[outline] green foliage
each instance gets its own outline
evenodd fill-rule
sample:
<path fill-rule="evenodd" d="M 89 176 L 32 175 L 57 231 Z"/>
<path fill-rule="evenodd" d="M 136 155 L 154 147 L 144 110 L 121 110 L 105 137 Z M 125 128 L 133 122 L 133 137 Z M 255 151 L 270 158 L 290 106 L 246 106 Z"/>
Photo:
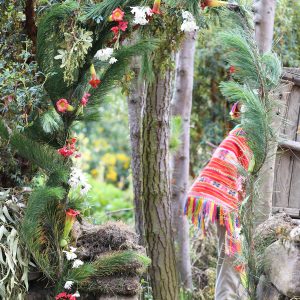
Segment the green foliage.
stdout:
<path fill-rule="evenodd" d="M 142 274 L 150 263 L 151 261 L 149 258 L 143 255 L 139 254 L 135 251 L 121 251 L 117 252 L 114 252 L 103 255 L 93 262 L 93 265 L 96 270 L 95 275 L 100 277 L 105 276 L 109 276 L 115 274 L 128 274 L 132 273 L 136 274 L 136 272 Z"/>
<path fill-rule="evenodd" d="M 281 65 L 277 56 L 273 53 L 269 53 L 262 56 L 260 55 L 253 39 L 250 35 L 235 31 L 231 32 L 221 33 L 221 41 L 226 52 L 226 57 L 230 64 L 236 68 L 233 78 L 239 82 L 227 82 L 221 84 L 221 90 L 224 96 L 231 101 L 240 101 L 244 107 L 241 120 L 243 129 L 247 132 L 247 137 L 256 162 L 255 167 L 255 174 L 259 171 L 265 160 L 270 141 L 272 137 L 271 133 L 272 131 L 270 126 L 273 115 L 272 110 L 272 106 L 269 93 L 279 82 L 281 74 Z"/>
<path fill-rule="evenodd" d="M 38 25 L 37 46 L 37 59 L 39 66 L 46 77 L 45 87 L 47 91 L 52 99 L 58 99 L 64 96 L 69 89 L 67 84 L 64 80 L 64 70 L 60 68 L 61 62 L 54 57 L 57 56 L 60 44 L 64 42 L 64 34 L 59 29 L 63 23 L 67 21 L 72 17 L 73 13 L 78 7 L 78 3 L 74 1 L 69 1 L 65 3 L 53 5 L 41 19 Z"/>
<path fill-rule="evenodd" d="M 21 231 L 22 237 L 35 261 L 38 266 L 49 279 L 54 279 L 56 275 L 60 272 L 62 267 L 61 264 L 62 255 L 59 243 L 63 230 L 65 213 L 60 203 L 66 195 L 64 188 L 56 188 L 42 187 L 35 190 L 30 196 L 22 225 Z"/>
<path fill-rule="evenodd" d="M 62 157 L 52 148 L 48 146 L 34 141 L 29 139 L 23 135 L 19 133 L 14 133 L 11 137 L 10 142 L 11 146 L 17 151 L 19 155 L 34 163 L 45 171 L 49 175 L 58 171 L 63 172 L 68 172 L 68 163 L 65 163 Z"/>
<path fill-rule="evenodd" d="M 300 22 L 300 1 L 278 0 L 276 4 L 276 10 L 274 32 L 274 50 L 279 56 L 282 62 L 284 67 L 296 67 L 296 68 L 300 66 L 300 34 L 299 30 Z"/>
<path fill-rule="evenodd" d="M 241 206 L 240 215 L 242 227 L 243 243 L 243 251 L 238 263 L 246 265 L 246 288 L 248 292 L 249 299 L 256 299 L 256 288 L 260 274 L 260 262 L 254 250 L 253 243 L 254 222 L 253 218 L 254 214 L 254 206 L 259 199 L 259 172 L 266 159 L 271 143 L 274 138 L 271 128 L 271 123 L 273 116 L 273 108 L 271 96 L 272 89 L 276 88 L 281 76 L 281 64 L 277 56 L 271 52 L 264 55 L 260 55 L 254 40 L 254 34 L 248 26 L 243 25 L 241 29 L 231 32 L 221 33 L 221 41 L 226 52 L 226 57 L 230 64 L 237 68 L 232 78 L 237 81 L 221 83 L 221 90 L 224 96 L 232 101 L 240 101 L 242 108 L 241 125 L 246 134 L 247 141 L 253 153 L 255 161 L 255 166 L 253 171 L 248 174 L 244 171 L 241 175 L 245 177 L 247 196 Z M 246 19 L 244 24 L 249 24 Z M 241 14 L 242 17 L 247 14 Z"/>
<path fill-rule="evenodd" d="M 19 225 L 22 220 L 22 209 L 18 204 L 17 196 L 13 194 L 10 190 L 0 190 L 0 274 L 1 278 L 0 285 L 0 295 L 1 299 L 12 300 L 20 300 L 24 299 L 24 294 L 28 288 L 28 276 L 29 256 L 25 247 L 20 238 L 19 231 Z"/>
<path fill-rule="evenodd" d="M 8 130 L 4 122 L 2 121 L 4 120 L 0 120 L 0 137 L 5 140 L 8 140 L 9 139 L 9 135 Z"/>
<path fill-rule="evenodd" d="M 170 142 L 169 147 L 171 152 L 174 153 L 177 151 L 181 144 L 180 135 L 181 137 L 182 131 L 182 120 L 180 116 L 175 116 L 171 118 L 171 134 L 169 144 Z"/>
<path fill-rule="evenodd" d="M 56 109 L 51 109 L 47 111 L 41 116 L 41 125 L 44 132 L 49 134 L 53 133 L 57 131 L 63 126 L 62 121 L 59 115 L 55 110 Z"/>

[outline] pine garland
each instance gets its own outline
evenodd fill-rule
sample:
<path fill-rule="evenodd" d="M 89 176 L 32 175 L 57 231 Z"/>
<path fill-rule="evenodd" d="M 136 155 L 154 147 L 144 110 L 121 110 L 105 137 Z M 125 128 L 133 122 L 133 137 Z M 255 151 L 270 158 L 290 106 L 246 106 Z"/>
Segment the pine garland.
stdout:
<path fill-rule="evenodd" d="M 260 179 L 259 172 L 265 161 L 270 145 L 276 136 L 272 133 L 271 122 L 274 110 L 271 98 L 272 90 L 276 88 L 280 80 L 281 72 L 281 63 L 275 53 L 260 54 L 254 40 L 254 33 L 252 24 L 253 16 L 245 7 L 239 7 L 239 11 L 232 16 L 234 20 L 238 19 L 240 26 L 236 30 L 229 32 L 221 32 L 220 39 L 225 52 L 228 63 L 234 67 L 233 81 L 226 82 L 222 82 L 220 86 L 222 94 L 230 101 L 239 101 L 242 105 L 241 122 L 243 130 L 246 132 L 249 145 L 253 153 L 255 160 L 255 164 L 254 169 L 242 175 L 246 178 L 247 185 L 246 190 L 247 195 L 240 207 L 240 215 L 242 227 L 243 245 L 242 256 L 237 258 L 237 262 L 245 267 L 246 274 L 242 273 L 242 277 L 246 276 L 243 281 L 247 290 L 250 299 L 256 299 L 256 288 L 261 270 L 261 261 L 254 248 L 253 240 L 254 230 L 253 217 L 254 219 L 254 207 L 260 198 L 258 192 Z"/>

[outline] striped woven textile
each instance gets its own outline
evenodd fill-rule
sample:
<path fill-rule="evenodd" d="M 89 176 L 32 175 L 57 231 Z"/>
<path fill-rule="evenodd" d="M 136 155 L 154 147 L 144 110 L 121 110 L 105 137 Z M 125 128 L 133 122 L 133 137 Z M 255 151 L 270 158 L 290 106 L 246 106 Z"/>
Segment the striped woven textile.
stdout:
<path fill-rule="evenodd" d="M 231 255 L 240 250 L 240 243 L 238 235 L 240 225 L 238 215 L 238 208 L 244 196 L 243 183 L 244 179 L 240 172 L 242 168 L 247 171 L 252 157 L 252 153 L 247 143 L 245 132 L 240 127 L 232 130 L 215 151 L 210 161 L 207 165 L 201 172 L 189 191 L 185 209 L 185 214 L 191 217 L 194 224 L 202 229 L 202 231 L 205 235 L 205 220 L 208 219 L 213 223 L 217 221 L 222 225 L 226 227 L 226 253 Z"/>

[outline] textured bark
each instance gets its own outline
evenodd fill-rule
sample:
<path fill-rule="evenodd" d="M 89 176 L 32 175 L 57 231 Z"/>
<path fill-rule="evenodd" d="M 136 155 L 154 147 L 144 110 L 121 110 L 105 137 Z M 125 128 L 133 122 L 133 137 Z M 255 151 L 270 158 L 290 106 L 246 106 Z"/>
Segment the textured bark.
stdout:
<path fill-rule="evenodd" d="M 271 51 L 273 39 L 274 23 L 276 4 L 276 0 L 254 0 L 253 10 L 254 12 L 255 32 L 255 36 L 260 52 L 263 53 Z"/>
<path fill-rule="evenodd" d="M 35 0 L 26 0 L 25 9 L 25 15 L 26 17 L 25 22 L 25 26 L 26 32 L 29 37 L 32 40 L 33 44 L 33 48 L 35 53 L 36 46 L 37 28 L 35 22 Z"/>
<path fill-rule="evenodd" d="M 181 145 L 177 152 L 173 158 L 172 195 L 173 215 L 173 228 L 177 251 L 176 255 L 178 268 L 180 276 L 180 280 L 184 287 L 188 289 L 192 289 L 192 274 L 190 258 L 189 233 L 189 226 L 187 218 L 184 214 L 184 208 L 189 181 L 189 161 L 190 139 L 190 122 L 192 103 L 193 80 L 194 70 L 195 38 L 195 34 L 188 34 L 183 44 L 178 56 L 176 83 L 173 103 L 172 104 L 172 112 L 173 116 L 180 116 L 182 120 L 183 131 L 181 137 Z"/>
<path fill-rule="evenodd" d="M 271 51 L 272 47 L 274 24 L 275 13 L 276 5 L 276 0 L 255 0 L 253 5 L 255 28 L 255 38 L 260 52 L 263 53 Z M 260 188 L 260 195 L 263 195 L 263 203 L 258 204 L 255 209 L 256 221 L 255 219 L 256 226 L 263 222 L 268 218 L 271 213 L 272 207 L 273 187 L 274 181 L 275 161 L 276 157 L 277 143 L 272 143 L 269 148 L 266 161 L 262 168 L 260 172 L 261 181 Z"/>
<path fill-rule="evenodd" d="M 178 281 L 176 268 L 175 251 L 174 242 L 172 236 L 171 211 L 170 179 L 169 176 L 169 148 L 170 112 L 171 90 L 173 76 L 171 71 L 167 70 L 163 75 L 159 70 L 155 73 L 155 79 L 148 87 L 147 96 L 144 109 L 143 120 L 142 159 L 143 181 L 143 196 L 145 227 L 145 234 L 147 242 L 147 252 L 152 261 L 149 271 L 153 293 L 154 300 L 178 300 Z"/>
<path fill-rule="evenodd" d="M 127 99 L 128 103 L 129 127 L 130 127 L 131 155 L 131 163 L 133 186 L 134 195 L 135 217 L 135 226 L 136 232 L 139 236 L 139 241 L 141 245 L 144 245 L 144 230 L 143 207 L 143 203 L 141 197 L 142 184 L 141 165 L 141 119 L 142 107 L 144 102 L 145 92 L 145 82 L 139 82 L 138 77 L 140 70 L 140 61 L 138 58 L 134 58 L 132 64 L 132 69 L 135 73 L 135 77 L 131 85 L 130 91 L 129 95 Z"/>

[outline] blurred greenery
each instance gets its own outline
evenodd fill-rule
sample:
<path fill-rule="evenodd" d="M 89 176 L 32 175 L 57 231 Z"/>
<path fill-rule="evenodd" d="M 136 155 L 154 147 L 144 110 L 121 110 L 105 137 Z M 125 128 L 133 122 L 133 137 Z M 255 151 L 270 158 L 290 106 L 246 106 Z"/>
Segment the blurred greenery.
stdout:
<path fill-rule="evenodd" d="M 90 215 L 93 222 L 98 223 L 102 223 L 110 219 L 120 220 L 120 219 L 133 224 L 133 202 L 132 187 L 130 173 L 130 148 L 126 98 L 121 93 L 120 89 L 116 89 L 107 96 L 103 104 L 99 110 L 100 120 L 96 122 L 78 125 L 74 130 L 78 138 L 79 146 L 79 150 L 81 153 L 81 158 L 75 162 L 84 172 L 88 174 L 89 182 L 92 186 L 92 190 L 88 193 L 88 197 L 82 204 L 82 209 L 84 209 L 86 215 Z"/>

